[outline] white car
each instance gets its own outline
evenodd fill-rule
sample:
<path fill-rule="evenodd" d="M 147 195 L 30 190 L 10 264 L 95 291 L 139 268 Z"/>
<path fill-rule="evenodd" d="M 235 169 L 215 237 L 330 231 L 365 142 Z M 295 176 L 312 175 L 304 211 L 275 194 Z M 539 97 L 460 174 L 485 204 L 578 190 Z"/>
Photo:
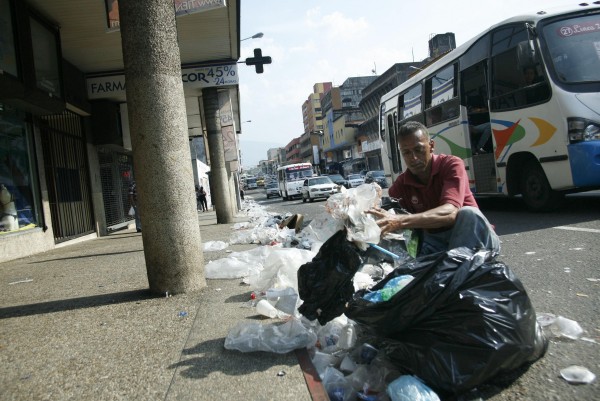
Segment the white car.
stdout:
<path fill-rule="evenodd" d="M 338 191 L 338 187 L 329 177 L 325 176 L 314 177 L 305 179 L 301 188 L 302 201 L 304 202 L 308 201 L 312 202 L 318 198 L 327 198 L 332 195 Z"/>
<path fill-rule="evenodd" d="M 348 175 L 347 180 L 348 181 L 351 188 L 354 188 L 364 184 L 364 177 L 359 174 L 352 174 Z"/>

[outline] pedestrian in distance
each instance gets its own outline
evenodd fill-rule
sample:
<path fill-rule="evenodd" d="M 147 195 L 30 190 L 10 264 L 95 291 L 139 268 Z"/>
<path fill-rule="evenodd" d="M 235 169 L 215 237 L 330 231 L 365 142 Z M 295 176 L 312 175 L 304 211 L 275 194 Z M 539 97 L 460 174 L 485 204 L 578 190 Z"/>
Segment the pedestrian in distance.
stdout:
<path fill-rule="evenodd" d="M 136 229 L 137 232 L 141 232 L 142 230 L 138 200 L 137 189 L 135 180 L 132 180 L 129 187 L 129 199 L 131 207 L 133 207 L 135 213 L 134 214 Z"/>
<path fill-rule="evenodd" d="M 398 131 L 397 143 L 407 169 L 397 178 L 388 191 L 389 196 L 400 200 L 400 205 L 410 214 L 393 214 L 379 208 L 374 208 L 367 211 L 378 219 L 377 223 L 381 229 L 382 235 L 404 229 L 421 229 L 423 233 L 420 255 L 433 253 L 461 247 L 490 250 L 498 253 L 500 249 L 500 241 L 493 228 L 480 210 L 470 189 L 468 177 L 462 160 L 456 156 L 440 154 L 434 154 L 435 144 L 430 137 L 427 129 L 423 124 L 411 121 L 401 126 Z"/>
<path fill-rule="evenodd" d="M 201 208 L 203 212 L 208 211 L 207 200 L 207 194 L 203 186 L 200 186 L 198 190 L 198 198 Z"/>

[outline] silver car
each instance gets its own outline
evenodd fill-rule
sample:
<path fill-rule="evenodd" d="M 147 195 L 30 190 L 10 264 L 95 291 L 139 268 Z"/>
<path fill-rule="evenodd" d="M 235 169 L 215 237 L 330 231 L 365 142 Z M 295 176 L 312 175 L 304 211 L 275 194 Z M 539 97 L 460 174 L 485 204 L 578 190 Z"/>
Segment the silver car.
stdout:
<path fill-rule="evenodd" d="M 280 195 L 279 191 L 278 184 L 277 182 L 269 182 L 269 183 L 265 185 L 265 190 L 267 199 L 268 199 L 272 196 L 279 197 Z"/>

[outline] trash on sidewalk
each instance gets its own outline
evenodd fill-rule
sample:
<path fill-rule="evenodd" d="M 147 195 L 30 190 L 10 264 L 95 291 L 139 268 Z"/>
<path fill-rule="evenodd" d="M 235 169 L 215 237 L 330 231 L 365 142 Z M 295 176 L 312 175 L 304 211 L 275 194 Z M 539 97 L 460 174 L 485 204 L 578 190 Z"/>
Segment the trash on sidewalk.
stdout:
<path fill-rule="evenodd" d="M 569 339 L 576 340 L 580 338 L 583 333 L 583 329 L 581 327 L 576 321 L 566 318 L 562 316 L 557 316 L 555 320 L 548 326 L 552 334 L 557 337 L 564 337 Z"/>
<path fill-rule="evenodd" d="M 562 377 L 567 381 L 572 384 L 588 384 L 594 381 L 596 377 L 593 373 L 586 368 L 581 366 L 573 365 L 559 371 Z"/>
<path fill-rule="evenodd" d="M 283 354 L 300 348 L 311 347 L 316 343 L 316 335 L 302 324 L 299 319 L 293 318 L 283 324 L 279 322 L 268 324 L 263 324 L 253 321 L 244 321 L 240 322 L 229 331 L 224 344 L 225 348 L 231 350 L 237 350 L 241 352 L 248 352 L 263 351 Z"/>
<path fill-rule="evenodd" d="M 278 246 L 263 246 L 271 251 L 256 254 L 251 263 L 259 268 L 247 269 L 245 278 L 258 290 L 275 293 L 298 294 L 301 299 L 288 298 L 284 308 L 291 314 L 291 320 L 283 324 L 262 324 L 258 322 L 241 322 L 227 335 L 226 348 L 244 352 L 257 351 L 281 352 L 302 347 L 295 341 L 296 335 L 279 330 L 291 321 L 304 329 L 303 336 L 312 338 L 309 347 L 315 365 L 332 400 L 369 399 L 383 398 L 391 383 L 402 374 L 414 375 L 430 388 L 430 400 L 440 399 L 434 392 L 445 395 L 464 393 L 496 375 L 532 362 L 543 356 L 548 344 L 525 289 L 510 268 L 487 252 L 476 253 L 464 248 L 414 259 L 410 254 L 414 237 L 413 232 L 380 241 L 377 224 L 365 211 L 379 202 L 381 195 L 373 185 L 366 185 L 330 196 L 326 204 L 326 213 L 316 218 L 302 230 L 277 237 Z M 252 207 L 262 226 L 254 226 L 255 232 L 262 230 L 273 220 Z M 277 302 L 271 297 L 269 304 L 278 311 Z M 376 249 L 371 244 L 387 251 Z"/>
<path fill-rule="evenodd" d="M 387 386 L 387 393 L 390 397 L 392 401 L 440 401 L 440 399 L 436 393 L 415 376 L 407 375 L 402 375 Z"/>
<path fill-rule="evenodd" d="M 25 283 L 33 282 L 33 280 L 34 279 L 26 278 L 21 280 L 10 282 L 7 284 L 10 285 Z"/>
<path fill-rule="evenodd" d="M 223 241 L 208 241 L 204 243 L 203 244 L 203 250 L 204 252 L 211 251 L 219 251 L 224 249 L 228 247 L 230 245 L 229 244 Z"/>

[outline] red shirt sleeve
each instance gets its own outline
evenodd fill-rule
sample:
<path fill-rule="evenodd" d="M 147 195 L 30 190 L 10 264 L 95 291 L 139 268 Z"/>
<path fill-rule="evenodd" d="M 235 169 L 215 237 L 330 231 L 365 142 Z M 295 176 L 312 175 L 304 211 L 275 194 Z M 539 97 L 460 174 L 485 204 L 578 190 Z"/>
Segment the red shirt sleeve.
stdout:
<path fill-rule="evenodd" d="M 440 168 L 439 173 L 441 181 L 441 192 L 439 201 L 439 205 L 451 204 L 458 208 L 465 206 L 473 206 L 477 207 L 476 203 L 469 187 L 469 180 L 462 160 L 456 157 L 448 157 Z"/>

